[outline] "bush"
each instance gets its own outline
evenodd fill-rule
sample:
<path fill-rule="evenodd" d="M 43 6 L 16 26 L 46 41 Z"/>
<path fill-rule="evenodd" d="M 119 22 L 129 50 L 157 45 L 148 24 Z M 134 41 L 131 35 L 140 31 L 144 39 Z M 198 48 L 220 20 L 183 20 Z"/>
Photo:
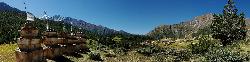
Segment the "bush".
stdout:
<path fill-rule="evenodd" d="M 141 48 L 138 50 L 136 51 L 147 56 L 151 56 L 149 55 L 156 53 L 163 52 L 165 51 L 161 48 L 153 46 L 146 46 L 142 48 Z"/>
<path fill-rule="evenodd" d="M 173 61 L 178 62 L 185 61 L 189 61 L 190 59 L 191 57 L 192 59 L 192 53 L 190 51 L 186 50 L 182 50 L 180 51 L 175 51 L 172 55 L 176 56 L 175 57 L 174 59 L 176 59 Z"/>
<path fill-rule="evenodd" d="M 174 62 L 177 62 L 188 61 L 192 58 L 193 58 L 194 55 L 192 54 L 190 50 L 182 49 L 168 48 L 163 49 L 166 51 L 164 51 L 159 53 L 151 54 L 151 56 L 156 58 L 156 60 L 159 60 L 161 62 L 172 62 L 170 61 Z M 163 61 L 167 59 L 169 61 Z"/>
<path fill-rule="evenodd" d="M 114 54 L 109 53 L 105 54 L 105 57 L 116 57 L 116 55 Z"/>
<path fill-rule="evenodd" d="M 208 51 L 209 49 L 214 48 L 219 46 L 219 43 L 214 40 L 208 35 L 202 35 L 204 36 L 200 36 L 198 39 L 198 41 L 199 42 L 195 43 L 194 42 L 189 45 L 189 47 L 192 51 L 192 53 L 197 54 L 202 54 Z"/>
<path fill-rule="evenodd" d="M 226 62 L 238 62 L 249 61 L 249 54 L 245 54 L 238 52 L 240 51 L 235 51 L 231 49 L 223 48 L 219 48 L 221 49 L 216 49 L 209 51 L 208 52 L 205 56 L 206 56 L 207 60 L 210 61 L 219 62 L 217 61 L 221 62 L 219 61 Z"/>
<path fill-rule="evenodd" d="M 190 48 L 193 54 L 200 54 L 206 58 L 206 61 L 211 62 L 238 62 L 249 61 L 249 54 L 240 52 L 241 51 L 235 50 L 236 49 L 232 47 L 235 47 L 235 45 L 231 45 L 227 47 L 222 47 L 218 46 L 220 45 L 220 42 L 218 40 L 214 40 L 213 38 L 210 37 L 212 36 L 204 35 L 202 36 L 201 36 L 197 39 L 198 41 L 197 43 L 193 43 L 189 45 Z"/>
<path fill-rule="evenodd" d="M 122 55 L 126 54 L 127 49 L 123 48 L 115 48 L 114 51 L 115 54 L 119 54 Z"/>
<path fill-rule="evenodd" d="M 96 52 L 90 52 L 88 53 L 89 59 L 91 59 L 97 61 L 103 61 L 101 58 L 100 54 Z"/>

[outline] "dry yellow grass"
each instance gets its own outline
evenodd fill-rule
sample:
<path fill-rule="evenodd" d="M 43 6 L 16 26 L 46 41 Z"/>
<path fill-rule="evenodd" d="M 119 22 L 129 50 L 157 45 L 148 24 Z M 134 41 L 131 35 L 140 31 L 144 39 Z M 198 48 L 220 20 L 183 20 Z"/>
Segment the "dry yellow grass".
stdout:
<path fill-rule="evenodd" d="M 115 57 L 102 57 L 103 61 L 104 62 L 158 62 L 159 58 L 158 60 L 158 57 L 151 57 L 145 56 L 134 51 L 128 51 L 126 55 L 122 55 L 116 54 L 119 56 Z M 68 56 L 66 57 L 75 62 L 98 62 L 90 59 L 87 58 L 89 57 L 85 54 L 81 54 L 85 57 L 77 58 Z M 172 61 L 170 59 L 166 60 L 163 59 L 164 62 L 167 62 Z"/>
<path fill-rule="evenodd" d="M 13 51 L 17 48 L 17 44 L 4 44 L 0 45 L 0 62 L 15 62 L 16 61 L 15 56 L 15 51 Z"/>
<path fill-rule="evenodd" d="M 101 58 L 105 61 L 103 62 L 136 62 L 140 61 L 145 62 L 152 62 L 157 61 L 162 59 L 157 59 L 160 57 L 151 57 L 145 56 L 134 51 L 129 51 L 131 52 L 127 52 L 127 55 L 123 55 L 119 56 L 119 55 L 116 57 L 103 57 Z M 16 47 L 17 49 L 17 44 L 3 44 L 1 45 L 0 46 L 0 62 L 14 62 L 16 61 L 15 56 L 15 52 L 14 54 Z M 172 45 L 168 45 L 161 43 L 157 43 L 155 44 L 161 47 L 174 47 L 178 49 L 178 48 L 183 49 L 187 49 L 187 45 L 188 45 L 192 42 L 178 41 L 177 42 L 170 44 Z M 91 62 L 96 62 L 87 58 L 89 57 L 85 54 L 82 54 L 83 57 L 79 58 L 71 57 L 66 57 L 75 62 L 84 62 L 82 61 Z M 239 44 L 239 47 L 237 47 L 241 49 L 235 49 L 238 50 L 243 50 L 240 52 L 244 53 L 248 53 L 250 52 L 250 48 L 246 48 L 249 47 L 250 47 L 250 42 L 249 42 L 245 44 Z M 199 60 L 204 59 L 204 57 L 198 57 L 198 59 L 193 59 L 190 61 L 201 61 Z M 170 61 L 174 59 L 172 58 L 173 59 L 169 58 L 168 57 L 166 61 L 169 61 L 172 62 Z M 191 41 L 194 42 L 196 41 Z M 165 59 L 167 58 L 163 58 Z M 164 61 L 166 60 L 162 60 Z M 50 62 L 49 60 L 48 62 Z"/>

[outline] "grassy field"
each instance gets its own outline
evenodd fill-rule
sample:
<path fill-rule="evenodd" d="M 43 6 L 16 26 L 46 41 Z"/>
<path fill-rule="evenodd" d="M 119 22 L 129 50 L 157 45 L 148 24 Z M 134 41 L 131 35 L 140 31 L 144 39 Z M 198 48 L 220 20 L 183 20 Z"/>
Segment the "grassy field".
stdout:
<path fill-rule="evenodd" d="M 151 61 L 151 59 L 156 59 L 153 57 L 147 57 L 143 55 L 137 53 L 133 51 L 130 52 L 129 51 L 127 55 L 122 55 L 120 56 L 119 54 L 119 57 L 102 57 L 104 61 L 105 62 L 111 62 L 126 61 L 124 62 L 130 61 L 128 62 L 132 61 L 130 62 L 146 61 L 149 62 L 147 61 Z M 17 49 L 17 44 L 4 44 L 0 45 L 0 62 L 16 62 L 15 51 L 16 47 Z M 81 54 L 82 57 L 76 58 L 77 57 L 66 56 L 64 56 L 70 60 L 70 61 L 77 62 L 96 62 L 96 61 L 88 59 L 88 55 L 86 54 Z M 54 62 L 53 60 L 49 60 L 51 61 L 47 61 L 50 62 Z"/>
<path fill-rule="evenodd" d="M 133 51 L 126 52 L 126 54 L 124 55 L 120 54 L 116 54 L 116 57 L 104 57 L 102 53 L 101 56 L 104 61 L 105 62 L 149 62 L 166 61 L 170 61 L 174 60 L 174 55 L 169 55 L 168 57 L 154 56 L 145 56 L 133 50 Z M 1 45 L 0 46 L 0 62 L 16 62 L 15 55 L 15 53 L 14 52 L 17 47 L 17 44 L 3 44 Z M 188 45 L 191 43 L 190 41 L 176 41 L 170 45 L 160 42 L 154 44 L 159 46 L 163 48 L 172 47 L 177 49 L 188 49 L 187 46 Z M 250 48 L 247 47 L 250 47 L 250 42 L 243 42 L 236 44 L 239 46 L 228 46 L 225 48 L 231 48 L 235 50 L 233 51 L 240 51 L 240 53 L 246 53 L 246 54 L 250 53 Z M 70 61 L 77 62 L 95 62 L 94 60 L 88 59 L 88 55 L 86 54 L 81 54 L 80 53 L 81 57 L 63 56 L 66 58 L 70 60 Z M 194 58 L 190 60 L 192 61 L 199 61 L 204 57 L 197 57 L 198 59 L 196 60 L 196 56 L 194 56 Z M 192 41 L 192 42 L 196 42 L 196 40 Z M 47 61 L 50 62 L 55 62 L 53 61 Z"/>
<path fill-rule="evenodd" d="M 3 44 L 1 45 L 0 46 L 0 62 L 16 62 L 15 58 L 15 54 L 14 51 L 17 47 L 17 44 Z"/>

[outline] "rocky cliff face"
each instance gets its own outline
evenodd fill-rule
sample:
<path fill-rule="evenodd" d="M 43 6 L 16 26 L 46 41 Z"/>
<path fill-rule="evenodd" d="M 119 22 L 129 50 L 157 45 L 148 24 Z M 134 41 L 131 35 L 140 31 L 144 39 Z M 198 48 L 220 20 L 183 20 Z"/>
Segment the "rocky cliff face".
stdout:
<path fill-rule="evenodd" d="M 154 37 L 156 36 L 158 38 L 170 37 L 183 38 L 193 38 L 195 34 L 200 34 L 201 30 L 201 29 L 207 31 L 211 30 L 208 28 L 209 26 L 212 22 L 213 18 L 213 14 L 206 14 L 204 15 L 198 16 L 191 20 L 190 20 L 176 24 L 168 25 L 161 25 L 157 27 L 151 31 L 146 35 L 149 35 Z M 248 31 L 249 36 L 250 34 L 250 19 L 246 19 L 246 23 Z"/>
<path fill-rule="evenodd" d="M 169 37 L 184 38 L 192 38 L 192 34 L 195 33 L 197 33 L 197 31 L 206 27 L 211 24 L 211 23 L 213 19 L 213 14 L 206 14 L 204 15 L 198 16 L 191 20 L 183 22 L 177 24 L 167 25 L 161 25 L 155 28 L 155 29 L 148 33 L 148 35 L 153 36 L 158 36 L 159 38 L 164 37 Z"/>

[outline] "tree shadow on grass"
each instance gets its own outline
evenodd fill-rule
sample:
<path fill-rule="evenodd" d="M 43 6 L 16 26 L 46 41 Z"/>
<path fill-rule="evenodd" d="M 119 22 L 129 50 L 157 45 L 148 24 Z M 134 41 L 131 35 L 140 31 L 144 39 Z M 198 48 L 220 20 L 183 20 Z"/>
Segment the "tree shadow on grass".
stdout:
<path fill-rule="evenodd" d="M 56 62 L 74 62 L 69 59 L 63 56 L 59 56 L 52 59 L 53 60 Z"/>
<path fill-rule="evenodd" d="M 80 54 L 87 54 L 87 52 L 90 52 L 89 49 L 83 49 L 75 52 L 69 53 L 65 53 L 62 55 L 71 56 L 76 58 L 80 58 L 84 57 Z M 52 59 L 53 60 L 57 62 L 75 62 L 73 61 L 72 61 L 64 56 L 59 56 Z"/>
<path fill-rule="evenodd" d="M 70 56 L 78 58 L 84 57 L 82 55 L 76 52 L 71 52 L 73 53 L 68 53 L 63 55 Z"/>

